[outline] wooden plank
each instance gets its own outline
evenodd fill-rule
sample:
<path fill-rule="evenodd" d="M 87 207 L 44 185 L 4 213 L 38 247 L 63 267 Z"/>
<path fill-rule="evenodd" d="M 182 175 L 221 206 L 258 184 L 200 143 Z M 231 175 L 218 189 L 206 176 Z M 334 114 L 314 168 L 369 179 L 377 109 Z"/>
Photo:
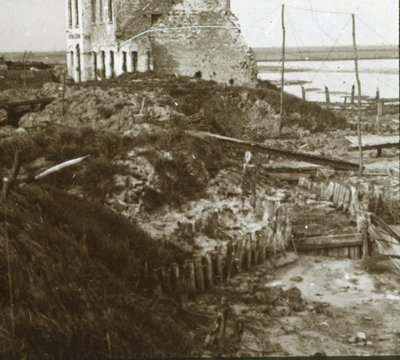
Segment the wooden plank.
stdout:
<path fill-rule="evenodd" d="M 374 214 L 371 214 L 371 222 L 373 225 L 381 227 L 385 232 L 399 242 L 400 242 L 400 235 L 395 232 L 390 226 L 385 223 L 383 219 Z"/>
<path fill-rule="evenodd" d="M 319 250 L 324 250 L 342 248 L 355 247 L 360 246 L 362 245 L 362 241 L 351 241 L 353 242 L 343 243 L 337 243 L 339 244 L 333 243 L 322 244 L 304 245 L 297 245 L 296 248 L 300 251 L 312 249 Z"/>
<path fill-rule="evenodd" d="M 275 179 L 287 181 L 297 182 L 298 181 L 300 177 L 307 177 L 307 178 L 311 176 L 311 174 L 307 174 L 299 172 L 297 173 L 273 173 L 269 174 L 269 177 Z"/>
<path fill-rule="evenodd" d="M 355 243 L 362 242 L 362 233 L 354 233 L 352 234 L 347 234 L 333 235 L 323 236 L 311 237 L 303 238 L 296 240 L 296 245 L 298 244 L 299 246 L 304 245 L 311 245 L 330 244 Z"/>
<path fill-rule="evenodd" d="M 273 148 L 261 143 L 246 141 L 205 132 L 193 131 L 186 131 L 187 134 L 194 137 L 202 139 L 213 139 L 222 142 L 231 144 L 255 151 L 266 153 L 286 158 L 303 161 L 325 166 L 329 166 L 336 169 L 343 170 L 355 171 L 359 169 L 359 165 L 354 163 L 332 158 L 318 156 L 310 154 Z"/>

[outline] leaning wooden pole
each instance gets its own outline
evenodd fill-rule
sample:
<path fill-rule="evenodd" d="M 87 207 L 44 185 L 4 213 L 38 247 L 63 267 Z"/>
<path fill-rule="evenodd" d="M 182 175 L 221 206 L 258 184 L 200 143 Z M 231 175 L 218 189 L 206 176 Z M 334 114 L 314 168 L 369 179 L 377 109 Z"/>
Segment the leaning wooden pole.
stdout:
<path fill-rule="evenodd" d="M 7 264 L 7 269 L 8 287 L 9 293 L 10 311 L 11 333 L 14 340 L 15 334 L 15 316 L 14 309 L 13 286 L 12 277 L 10 256 L 9 243 L 8 224 L 7 211 L 6 203 L 8 195 L 17 178 L 21 164 L 21 159 L 19 150 L 17 151 L 14 158 L 14 162 L 11 175 L 9 178 L 5 177 L 3 179 L 3 198 L 4 216 L 5 248 Z"/>
<path fill-rule="evenodd" d="M 355 14 L 352 14 L 352 31 L 353 43 L 354 53 L 355 67 L 356 79 L 358 91 L 358 101 L 357 124 L 358 143 L 359 147 L 359 176 L 361 177 L 363 173 L 363 151 L 362 147 L 361 128 L 361 84 L 359 76 L 358 63 L 358 56 L 356 40 L 356 31 L 355 18 Z"/>
<path fill-rule="evenodd" d="M 285 64 L 285 51 L 286 41 L 285 18 L 284 14 L 285 12 L 285 7 L 286 6 L 282 5 L 282 35 L 283 39 L 282 48 L 282 62 L 281 81 L 281 85 L 280 106 L 280 113 L 279 129 L 278 131 L 280 137 L 281 135 L 283 124 L 283 106 L 284 86 Z"/>
<path fill-rule="evenodd" d="M 66 73 L 67 72 L 63 71 L 62 78 L 62 116 L 64 121 L 65 113 L 65 102 L 66 84 Z"/>

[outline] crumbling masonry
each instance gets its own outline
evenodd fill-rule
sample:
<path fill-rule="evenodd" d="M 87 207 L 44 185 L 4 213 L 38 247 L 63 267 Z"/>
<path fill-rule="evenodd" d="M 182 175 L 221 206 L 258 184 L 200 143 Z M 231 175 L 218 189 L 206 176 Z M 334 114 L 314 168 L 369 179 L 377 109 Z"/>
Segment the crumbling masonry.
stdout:
<path fill-rule="evenodd" d="M 250 85 L 256 80 L 257 75 L 255 59 L 252 51 L 243 40 L 237 20 L 230 10 L 230 0 L 67 0 L 67 56 L 69 76 L 76 81 L 96 80 L 113 77 L 126 73 L 153 71 L 157 74 L 175 74 L 184 76 L 197 77 L 222 83 Z"/>

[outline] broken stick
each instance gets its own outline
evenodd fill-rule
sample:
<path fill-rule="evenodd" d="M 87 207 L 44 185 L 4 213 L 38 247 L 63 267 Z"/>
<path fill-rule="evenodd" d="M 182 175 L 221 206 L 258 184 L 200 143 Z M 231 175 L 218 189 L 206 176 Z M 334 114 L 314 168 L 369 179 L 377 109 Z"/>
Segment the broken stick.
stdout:
<path fill-rule="evenodd" d="M 42 179 L 53 173 L 57 172 L 65 168 L 78 164 L 89 157 L 91 155 L 86 156 L 71 160 L 65 162 L 57 165 L 39 174 L 34 177 L 34 180 L 37 180 Z"/>
<path fill-rule="evenodd" d="M 3 180 L 3 198 L 6 199 L 18 175 L 21 164 L 20 153 L 19 151 L 16 151 L 14 158 L 14 161 L 12 170 L 10 178 L 4 177 Z"/>

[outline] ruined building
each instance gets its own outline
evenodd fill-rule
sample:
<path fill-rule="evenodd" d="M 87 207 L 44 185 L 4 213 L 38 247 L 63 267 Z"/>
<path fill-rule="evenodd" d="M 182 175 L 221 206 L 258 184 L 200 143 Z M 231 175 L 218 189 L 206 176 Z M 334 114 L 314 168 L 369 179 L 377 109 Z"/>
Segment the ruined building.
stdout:
<path fill-rule="evenodd" d="M 252 84 L 257 76 L 255 59 L 252 51 L 244 42 L 236 19 L 230 9 L 230 0 L 67 0 L 67 56 L 69 76 L 76 81 L 83 81 L 107 78 L 120 75 L 126 72 L 140 72 L 153 71 L 157 74 L 175 74 L 212 80 L 222 83 Z"/>

